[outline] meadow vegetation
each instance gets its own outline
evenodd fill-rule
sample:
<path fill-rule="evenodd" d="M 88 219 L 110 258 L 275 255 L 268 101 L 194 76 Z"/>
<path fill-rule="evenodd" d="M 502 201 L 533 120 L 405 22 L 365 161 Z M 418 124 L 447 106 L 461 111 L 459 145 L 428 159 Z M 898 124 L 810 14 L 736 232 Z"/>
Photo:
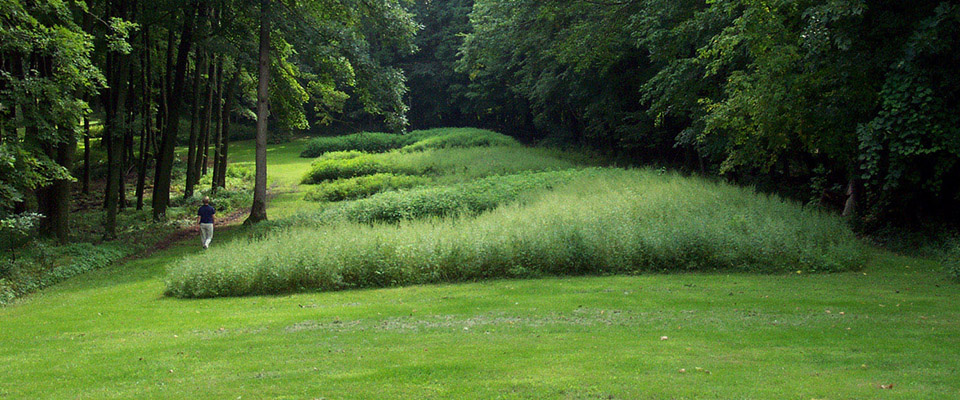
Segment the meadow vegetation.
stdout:
<path fill-rule="evenodd" d="M 322 183 L 305 195 L 305 199 L 316 201 L 335 201 L 352 200 L 366 197 L 380 192 L 405 188 L 409 188 L 430 182 L 428 178 L 406 175 L 397 175 L 390 173 L 378 173 L 376 174 L 325 182 Z"/>
<path fill-rule="evenodd" d="M 517 145 L 516 140 L 508 136 L 495 132 L 473 128 L 436 128 L 416 131 L 405 134 L 399 134 L 376 132 L 364 132 L 340 136 L 315 138 L 310 141 L 301 156 L 307 158 L 318 157 L 330 152 L 347 151 L 359 151 L 371 153 L 380 153 L 402 148 L 408 151 L 417 151 L 433 148 L 491 146 Z"/>
<path fill-rule="evenodd" d="M 567 169 L 590 163 L 589 157 L 574 153 L 551 149 L 514 146 L 496 147 L 442 148 L 414 152 L 394 151 L 378 154 L 337 153 L 333 158 L 320 158 L 315 161 L 302 180 L 302 184 L 316 184 L 326 181 L 382 173 L 430 176 L 436 177 L 442 182 L 466 181 L 489 176 L 510 174 L 526 171 L 541 171 Z"/>
<path fill-rule="evenodd" d="M 470 180 L 448 175 L 418 187 L 382 193 L 350 202 L 306 202 L 296 184 L 311 161 L 297 157 L 307 141 L 270 145 L 273 221 L 251 228 L 219 227 L 213 247 L 202 256 L 193 236 L 164 249 L 77 276 L 0 308 L 0 398 L 285 398 L 535 398 L 952 398 L 960 389 L 954 375 L 960 355 L 960 329 L 956 286 L 947 282 L 940 259 L 899 256 L 867 247 L 856 257 L 866 264 L 838 273 L 797 273 L 790 259 L 824 257 L 823 266 L 844 258 L 847 233 L 836 216 L 744 188 L 657 171 L 589 168 L 521 173 Z M 174 271 L 186 262 L 275 261 L 284 267 L 268 271 L 265 264 L 239 264 L 238 271 L 279 275 L 265 280 L 282 287 L 284 278 L 313 271 L 312 258 L 341 256 L 350 268 L 328 270 L 367 286 L 396 285 L 413 276 L 395 262 L 432 259 L 453 269 L 422 269 L 420 279 L 483 279 L 479 282 L 316 293 L 319 288 L 295 287 L 308 293 L 272 296 L 186 300 L 163 295 Z M 753 255 L 781 260 L 783 264 L 743 265 L 710 273 L 674 273 L 682 268 L 708 270 L 720 257 L 699 261 L 692 251 L 672 272 L 573 277 L 569 274 L 598 275 L 568 247 L 607 260 L 628 259 L 623 246 L 595 247 L 600 238 L 645 238 L 662 242 L 649 249 L 650 257 L 697 248 L 716 251 L 711 241 L 726 240 L 727 258 L 742 251 L 736 243 L 749 244 Z M 453 188 L 488 199 L 481 211 L 460 210 L 441 216 L 411 214 L 393 222 L 356 223 L 347 211 L 360 203 L 390 205 L 399 199 Z M 524 249 L 556 257 L 581 269 L 486 268 Z M 252 142 L 231 144 L 231 164 L 247 167 L 253 158 Z M 798 235 L 796 246 L 813 249 L 803 255 L 781 239 Z M 125 243 L 153 243 L 152 239 L 132 236 Z M 484 279 L 500 274 L 528 279 Z M 224 269 L 223 279 L 243 283 Z M 515 187 L 516 196 L 497 197 Z M 217 271 L 196 272 L 217 279 Z M 616 195 L 596 202 L 595 194 Z M 462 253 L 465 265 L 453 265 Z"/>
<path fill-rule="evenodd" d="M 518 146 L 493 147 L 445 148 L 372 154 L 354 151 L 331 153 L 315 161 L 305 182 L 323 182 L 315 191 L 341 186 L 362 192 L 362 176 L 374 181 L 399 173 L 436 177 L 436 181 L 413 188 L 379 193 L 365 199 L 334 203 L 317 212 L 303 214 L 268 226 L 246 240 L 229 243 L 202 254 L 184 258 L 169 270 L 166 294 L 179 297 L 209 297 L 280 293 L 554 275 L 613 274 L 665 271 L 835 272 L 857 270 L 865 264 L 864 249 L 852 232 L 836 217 L 774 196 L 757 194 L 750 189 L 648 169 L 586 168 L 561 152 Z"/>

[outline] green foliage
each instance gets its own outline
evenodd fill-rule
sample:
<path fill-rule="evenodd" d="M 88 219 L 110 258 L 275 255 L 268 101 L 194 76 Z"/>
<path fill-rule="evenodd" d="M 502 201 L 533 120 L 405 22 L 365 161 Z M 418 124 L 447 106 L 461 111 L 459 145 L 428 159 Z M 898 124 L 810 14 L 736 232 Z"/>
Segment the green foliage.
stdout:
<path fill-rule="evenodd" d="M 935 10 L 934 15 L 920 22 L 893 69 L 887 76 L 880 94 L 880 110 L 874 119 L 859 127 L 861 178 L 865 181 L 873 208 L 870 217 L 877 218 L 893 216 L 901 219 L 926 207 L 945 209 L 954 208 L 960 192 L 957 182 L 960 178 L 960 116 L 956 110 L 960 102 L 960 80 L 953 71 L 959 64 L 955 55 L 960 49 L 960 6 L 943 3 Z"/>
<path fill-rule="evenodd" d="M 34 213 L 24 213 L 4 217 L 0 217 L 0 250 L 14 250 L 25 245 L 35 232 L 38 222 L 44 216 Z M 4 276 L 6 271 L 3 266 L 0 266 L 0 276 Z"/>
<path fill-rule="evenodd" d="M 336 201 L 360 199 L 385 191 L 415 187 L 430 182 L 427 178 L 413 176 L 378 173 L 371 175 L 325 182 L 306 194 L 304 199 L 315 201 Z"/>
<path fill-rule="evenodd" d="M 30 257 L 19 259 L 5 277 L 7 279 L 0 279 L 0 306 L 8 303 L 16 297 L 42 289 L 83 273 L 104 267 L 130 253 L 131 249 L 120 244 L 103 244 L 79 243 L 64 246 L 48 247 L 42 244 L 35 247 Z"/>
<path fill-rule="evenodd" d="M 958 6 L 942 0 L 919 0 L 906 9 L 892 4 L 847 0 L 816 2 L 735 0 L 731 1 L 553 2 L 477 0 L 470 16 L 471 28 L 460 49 L 459 70 L 471 78 L 462 95 L 452 95 L 484 126 L 566 142 L 584 144 L 641 161 L 652 161 L 731 176 L 739 181 L 799 197 L 819 189 L 813 200 L 838 208 L 843 207 L 847 186 L 863 179 L 866 190 L 859 203 L 869 220 L 883 220 L 896 215 L 900 221 L 922 216 L 944 215 L 957 219 L 960 179 L 958 118 L 957 68 Z"/>
<path fill-rule="evenodd" d="M 388 173 L 408 175 L 426 175 L 440 177 L 449 182 L 462 181 L 494 175 L 512 174 L 523 171 L 539 171 L 571 168 L 575 166 L 572 154 L 556 150 L 512 146 L 508 147 L 484 147 L 429 149 L 418 152 L 409 152 L 395 151 L 379 154 L 365 154 L 347 159 L 317 159 L 301 182 L 308 184 L 380 173 Z"/>
<path fill-rule="evenodd" d="M 81 98 L 103 86 L 104 78 L 92 63 L 93 40 L 74 21 L 70 5 L 65 2 L 23 2 L 16 0 L 6 0 L 0 8 L 0 52 L 3 66 L 0 70 L 0 213 L 4 213 L 23 199 L 24 193 L 44 186 L 53 180 L 70 180 L 69 171 L 51 159 L 47 152 L 62 144 L 75 142 L 75 128 L 89 107 Z"/>
<path fill-rule="evenodd" d="M 471 128 L 437 128 L 435 129 L 413 131 L 404 135 L 385 133 L 373 133 L 365 132 L 343 136 L 315 138 L 310 141 L 306 150 L 302 152 L 301 157 L 320 157 L 330 152 L 351 151 L 357 151 L 369 153 L 381 153 L 402 148 L 406 151 L 419 151 L 427 149 L 454 147 L 498 146 L 514 145 L 518 143 L 506 135 L 486 130 Z"/>
<path fill-rule="evenodd" d="M 439 126 L 456 126 L 465 123 L 464 110 L 470 102 L 463 96 L 469 81 L 467 74 L 455 71 L 455 65 L 459 57 L 459 48 L 463 41 L 464 35 L 472 30 L 468 16 L 473 7 L 473 0 L 452 0 L 430 1 L 417 0 L 410 3 L 409 10 L 423 27 L 414 40 L 418 51 L 401 59 L 400 64 L 407 74 L 409 90 L 408 96 L 410 108 L 408 115 L 411 126 L 418 129 Z"/>
<path fill-rule="evenodd" d="M 459 128 L 449 133 L 445 133 L 434 136 L 427 137 L 414 143 L 402 147 L 401 150 L 406 152 L 423 151 L 429 149 L 458 148 L 479 147 L 506 146 L 514 146 L 519 144 L 516 140 L 508 136 L 498 133 L 486 130 L 465 128 Z"/>
<path fill-rule="evenodd" d="M 374 133 L 364 132 L 345 136 L 329 137 L 322 137 L 311 140 L 307 148 L 301 153 L 301 157 L 309 158 L 321 156 L 329 152 L 336 152 L 353 150 L 371 153 L 385 152 L 394 149 L 402 147 L 410 142 L 410 138 L 404 135 L 385 133 Z"/>
<path fill-rule="evenodd" d="M 166 294 L 179 297 L 213 297 L 388 286 L 512 277 L 621 273 L 650 271 L 727 270 L 767 272 L 847 271 L 861 268 L 865 261 L 863 247 L 840 219 L 770 196 L 758 195 L 745 189 L 650 171 L 605 170 L 602 174 L 587 175 L 529 202 L 503 207 L 481 215 L 416 221 L 395 225 L 371 225 L 344 223 L 318 227 L 280 230 L 254 242 L 238 241 L 177 262 L 168 274 Z"/>
<path fill-rule="evenodd" d="M 313 163 L 309 172 L 303 179 L 301 183 L 308 184 L 315 184 L 338 179 L 347 179 L 362 176 L 388 172 L 395 173 L 417 172 L 415 171 L 399 171 L 394 168 L 388 168 L 387 165 L 371 155 L 364 155 L 356 157 L 343 159 L 321 159 Z"/>

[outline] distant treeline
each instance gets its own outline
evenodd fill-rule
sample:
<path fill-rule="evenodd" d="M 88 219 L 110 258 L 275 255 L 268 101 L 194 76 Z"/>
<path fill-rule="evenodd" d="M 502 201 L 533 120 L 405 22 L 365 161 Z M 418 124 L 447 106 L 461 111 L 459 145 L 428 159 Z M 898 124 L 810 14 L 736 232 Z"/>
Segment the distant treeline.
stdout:
<path fill-rule="evenodd" d="M 402 60 L 409 81 L 410 124 L 415 128 L 464 125 L 485 127 L 527 139 L 588 146 L 640 163 L 655 163 L 715 174 L 841 210 L 866 227 L 958 218 L 960 207 L 960 62 L 960 6 L 948 1 L 777 0 L 769 1 L 638 0 L 608 1 L 462 0 L 420 1 L 411 10 L 423 27 L 416 40 L 419 52 Z"/>

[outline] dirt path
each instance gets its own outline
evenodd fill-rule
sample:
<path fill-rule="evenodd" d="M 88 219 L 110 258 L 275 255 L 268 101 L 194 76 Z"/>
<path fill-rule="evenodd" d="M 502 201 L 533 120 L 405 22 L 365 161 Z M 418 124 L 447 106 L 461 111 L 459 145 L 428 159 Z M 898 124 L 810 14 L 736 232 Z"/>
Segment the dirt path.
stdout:
<path fill-rule="evenodd" d="M 130 255 L 119 260 L 120 263 L 148 257 L 155 253 L 166 249 L 181 241 L 194 237 L 199 238 L 199 226 L 194 224 L 186 228 L 180 229 L 169 234 L 154 245 L 143 251 Z M 249 208 L 245 208 L 229 214 L 225 217 L 218 219 L 216 224 L 218 232 L 227 232 L 237 228 L 241 225 L 243 220 L 249 213 Z"/>

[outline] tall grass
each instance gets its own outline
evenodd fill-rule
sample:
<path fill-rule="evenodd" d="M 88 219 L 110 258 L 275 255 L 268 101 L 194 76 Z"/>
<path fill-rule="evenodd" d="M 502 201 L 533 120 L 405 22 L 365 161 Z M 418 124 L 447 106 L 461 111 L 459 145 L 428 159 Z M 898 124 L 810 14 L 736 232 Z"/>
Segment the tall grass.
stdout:
<path fill-rule="evenodd" d="M 390 223 L 432 217 L 442 217 L 466 215 L 475 215 L 518 200 L 523 196 L 534 197 L 539 190 L 552 188 L 582 176 L 601 173 L 596 169 L 581 170 L 569 169 L 560 171 L 530 172 L 501 176 L 494 176 L 454 185 L 422 187 L 404 191 L 388 192 L 380 193 L 369 198 L 340 204 L 326 209 L 314 215 L 302 215 L 291 219 L 289 225 L 317 226 L 347 221 L 367 224 L 378 223 Z"/>
<path fill-rule="evenodd" d="M 397 151 L 380 154 L 368 154 L 342 153 L 332 158 L 322 157 L 315 161 L 302 180 L 303 184 L 316 184 L 326 181 L 382 173 L 444 177 L 447 182 L 463 181 L 495 175 L 504 175 L 527 171 L 538 171 L 568 169 L 577 166 L 574 155 L 557 150 L 538 148 L 517 147 L 483 147 L 430 149 L 412 153 Z"/>
<path fill-rule="evenodd" d="M 585 176 L 529 202 L 506 205 L 476 217 L 466 216 L 444 219 L 425 219 L 393 225 L 334 224 L 317 228 L 295 228 L 275 233 L 263 241 L 231 243 L 197 256 L 183 258 L 169 272 L 166 294 L 180 297 L 231 296 L 415 284 L 509 277 L 579 274 L 634 273 L 642 271 L 718 270 L 771 272 L 798 271 L 842 271 L 860 268 L 865 260 L 860 242 L 838 218 L 772 196 L 758 195 L 749 190 L 670 174 L 661 177 L 651 171 L 604 170 L 601 174 Z"/>
<path fill-rule="evenodd" d="M 422 177 L 379 173 L 378 174 L 347 179 L 325 182 L 307 193 L 304 199 L 315 201 L 340 201 L 364 198 L 380 192 L 414 187 L 428 183 L 430 179 Z"/>
<path fill-rule="evenodd" d="M 414 131 L 403 135 L 399 134 L 372 132 L 365 132 L 341 136 L 316 138 L 310 141 L 306 149 L 301 153 L 301 157 L 309 158 L 321 156 L 326 153 L 331 152 L 354 150 L 370 153 L 380 153 L 407 147 L 407 151 L 417 151 L 432 148 L 463 147 L 502 145 L 513 145 L 518 144 L 515 140 L 507 136 L 491 131 L 473 128 L 437 128 L 435 129 Z"/>
<path fill-rule="evenodd" d="M 408 152 L 423 151 L 429 149 L 456 148 L 481 147 L 510 146 L 518 146 L 519 144 L 516 140 L 508 136 L 495 132 L 472 128 L 454 128 L 456 129 L 444 128 L 448 131 L 444 133 L 422 139 L 406 146 L 402 147 L 401 151 Z"/>

